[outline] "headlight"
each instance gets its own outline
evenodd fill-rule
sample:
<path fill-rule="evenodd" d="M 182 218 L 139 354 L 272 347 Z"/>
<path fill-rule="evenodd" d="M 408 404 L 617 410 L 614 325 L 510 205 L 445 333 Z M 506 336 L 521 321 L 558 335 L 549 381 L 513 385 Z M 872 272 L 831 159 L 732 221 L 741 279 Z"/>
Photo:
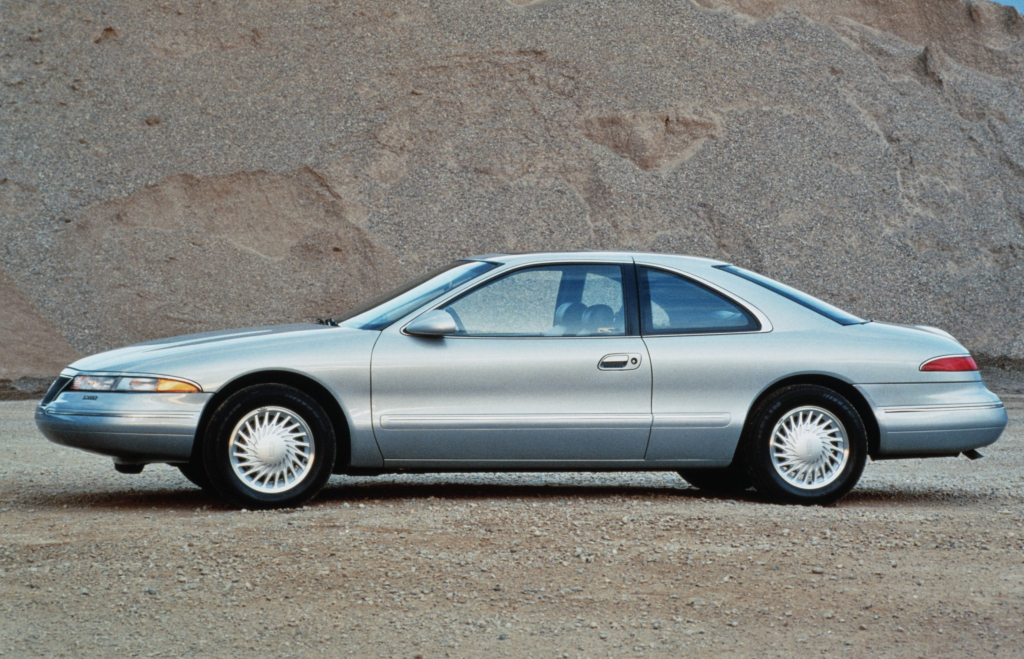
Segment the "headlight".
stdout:
<path fill-rule="evenodd" d="M 78 375 L 73 380 L 70 389 L 81 391 L 112 391 L 116 385 L 119 378 L 115 377 L 109 377 L 85 375 Z"/>
<path fill-rule="evenodd" d="M 129 392 L 197 393 L 201 391 L 199 387 L 191 383 L 175 379 L 165 378 L 130 376 L 109 376 L 79 375 L 74 378 L 69 389 L 76 391 L 106 391 Z"/>

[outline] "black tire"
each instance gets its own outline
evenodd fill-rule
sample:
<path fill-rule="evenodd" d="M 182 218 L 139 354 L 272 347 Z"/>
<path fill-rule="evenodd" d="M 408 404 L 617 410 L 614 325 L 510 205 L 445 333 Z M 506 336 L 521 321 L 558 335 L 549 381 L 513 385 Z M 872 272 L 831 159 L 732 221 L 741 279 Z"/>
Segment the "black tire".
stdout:
<path fill-rule="evenodd" d="M 212 415 L 203 447 L 203 459 L 206 471 L 216 492 L 235 506 L 256 509 L 282 508 L 300 505 L 315 496 L 325 485 L 333 470 L 336 453 L 335 433 L 329 418 L 320 405 L 310 396 L 298 389 L 281 384 L 259 384 L 240 390 L 227 399 Z M 280 408 L 305 422 L 311 434 L 313 454 L 300 480 L 283 491 L 263 492 L 240 478 L 231 462 L 230 447 L 232 436 L 240 422 L 252 413 L 265 413 L 266 408 Z"/>
<path fill-rule="evenodd" d="M 203 490 L 205 492 L 211 494 L 217 494 L 202 464 L 188 463 L 175 465 L 186 479 Z"/>
<path fill-rule="evenodd" d="M 857 483 L 863 471 L 867 456 L 867 435 L 863 421 L 853 405 L 839 393 L 825 387 L 814 385 L 794 385 L 780 389 L 761 402 L 751 414 L 740 445 L 740 457 L 755 488 L 762 495 L 773 502 L 806 505 L 825 505 L 835 502 L 849 492 Z M 808 484 L 798 487 L 786 481 L 773 461 L 772 436 L 779 421 L 788 414 L 804 407 L 824 409 L 840 422 L 845 433 L 849 452 L 843 465 L 831 481 L 819 486 Z"/>
<path fill-rule="evenodd" d="M 744 465 L 739 461 L 735 461 L 730 466 L 723 468 L 685 469 L 678 472 L 685 481 L 694 487 L 710 493 L 722 495 L 736 495 L 752 487 L 752 482 L 747 473 Z"/>

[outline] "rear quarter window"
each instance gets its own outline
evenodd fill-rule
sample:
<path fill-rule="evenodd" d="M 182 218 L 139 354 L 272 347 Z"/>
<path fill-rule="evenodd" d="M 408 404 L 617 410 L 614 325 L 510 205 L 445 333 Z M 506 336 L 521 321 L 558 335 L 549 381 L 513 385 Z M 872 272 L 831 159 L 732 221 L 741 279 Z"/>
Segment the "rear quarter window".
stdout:
<path fill-rule="evenodd" d="M 761 327 L 756 318 L 747 310 L 716 292 L 677 274 L 642 266 L 639 270 L 639 280 L 642 335 L 673 334 L 696 334 L 757 331 Z"/>

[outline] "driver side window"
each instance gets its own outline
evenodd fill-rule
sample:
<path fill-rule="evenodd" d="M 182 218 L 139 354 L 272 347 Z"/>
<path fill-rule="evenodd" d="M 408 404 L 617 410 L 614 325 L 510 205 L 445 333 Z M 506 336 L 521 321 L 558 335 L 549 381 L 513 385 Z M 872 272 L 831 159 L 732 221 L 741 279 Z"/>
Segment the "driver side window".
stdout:
<path fill-rule="evenodd" d="M 456 321 L 461 336 L 565 337 L 570 336 L 621 336 L 625 334 L 621 267 L 617 265 L 560 265 L 529 268 L 516 271 L 485 284 L 449 304 L 445 309 Z"/>

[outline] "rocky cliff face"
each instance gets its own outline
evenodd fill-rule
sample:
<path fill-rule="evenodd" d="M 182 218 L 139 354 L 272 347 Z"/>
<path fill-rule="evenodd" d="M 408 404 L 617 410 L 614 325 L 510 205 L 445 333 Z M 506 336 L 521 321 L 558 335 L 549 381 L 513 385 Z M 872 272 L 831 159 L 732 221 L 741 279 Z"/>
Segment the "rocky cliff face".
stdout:
<path fill-rule="evenodd" d="M 42 326 L 82 353 L 186 331 L 300 320 L 335 312 L 449 259 L 472 253 L 550 249 L 631 249 L 688 253 L 723 258 L 769 274 L 869 318 L 942 326 L 983 356 L 1024 359 L 1024 21 L 1014 9 L 982 1 L 947 0 L 822 2 L 757 0 L 368 2 L 248 3 L 5 3 L 0 52 L 0 239 L 6 280 L 3 306 L 30 305 L 34 321 L 3 335 L 3 366 L 12 373 L 51 369 L 11 349 Z"/>

